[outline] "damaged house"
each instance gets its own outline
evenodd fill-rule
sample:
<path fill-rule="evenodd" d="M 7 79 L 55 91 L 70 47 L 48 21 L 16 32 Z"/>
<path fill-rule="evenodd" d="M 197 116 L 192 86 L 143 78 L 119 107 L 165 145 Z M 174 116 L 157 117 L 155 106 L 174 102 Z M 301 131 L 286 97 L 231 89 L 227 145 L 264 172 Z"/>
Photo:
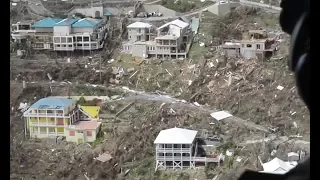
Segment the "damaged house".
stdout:
<path fill-rule="evenodd" d="M 160 131 L 160 132 L 154 142 L 156 149 L 156 169 L 168 169 L 166 168 L 179 169 L 187 168 L 191 169 L 196 167 L 196 163 L 216 163 L 220 164 L 220 163 L 224 158 L 222 154 L 219 155 L 215 154 L 208 154 L 204 153 L 202 148 L 197 137 L 196 138 L 198 131 L 186 129 L 178 128 L 174 128 L 168 129 Z"/>
<path fill-rule="evenodd" d="M 23 115 L 25 119 L 25 123 L 26 127 L 25 132 L 27 134 L 32 138 L 53 138 L 64 137 L 67 141 L 79 143 L 92 142 L 96 140 L 96 137 L 100 130 L 101 124 L 102 123 L 98 121 L 99 117 L 98 116 L 100 108 L 99 106 L 83 106 L 77 105 L 77 101 L 73 99 L 50 97 L 41 99 L 32 105 Z"/>
<path fill-rule="evenodd" d="M 128 31 L 128 41 L 123 44 L 123 52 L 129 54 L 135 57 L 150 58 L 174 59 L 181 58 L 186 58 L 189 50 L 193 33 L 191 32 L 190 24 L 179 19 L 175 20 L 165 24 L 158 28 L 156 28 L 150 24 L 141 22 L 136 22 L 131 24 L 127 27 Z"/>
<path fill-rule="evenodd" d="M 256 58 L 262 60 L 266 59 L 265 58 L 273 56 L 277 46 L 276 42 L 276 38 L 268 38 L 265 30 L 251 30 L 248 32 L 248 36 L 243 36 L 245 37 L 241 40 L 236 40 L 231 42 L 227 42 L 221 46 L 225 55 L 228 57 L 234 57 L 239 58 L 241 57 L 247 59 Z"/>

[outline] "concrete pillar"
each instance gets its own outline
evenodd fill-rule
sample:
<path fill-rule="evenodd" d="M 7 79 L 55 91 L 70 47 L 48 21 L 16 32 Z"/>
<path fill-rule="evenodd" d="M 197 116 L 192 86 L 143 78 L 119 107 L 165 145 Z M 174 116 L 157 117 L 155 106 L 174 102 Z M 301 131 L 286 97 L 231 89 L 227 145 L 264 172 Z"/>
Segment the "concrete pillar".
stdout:
<path fill-rule="evenodd" d="M 26 87 L 26 83 L 27 82 L 23 81 L 23 89 L 27 88 Z"/>

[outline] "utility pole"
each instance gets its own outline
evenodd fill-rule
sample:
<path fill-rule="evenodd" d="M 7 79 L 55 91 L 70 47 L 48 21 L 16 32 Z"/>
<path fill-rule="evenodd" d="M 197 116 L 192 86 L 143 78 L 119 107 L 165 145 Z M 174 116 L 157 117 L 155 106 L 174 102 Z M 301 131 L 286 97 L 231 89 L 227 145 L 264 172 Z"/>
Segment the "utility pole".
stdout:
<path fill-rule="evenodd" d="M 100 83 L 102 78 L 101 75 L 102 77 L 101 70 L 101 56 L 100 54 L 100 58 L 99 62 L 100 60 L 99 65 L 100 63 L 99 67 L 100 79 Z"/>

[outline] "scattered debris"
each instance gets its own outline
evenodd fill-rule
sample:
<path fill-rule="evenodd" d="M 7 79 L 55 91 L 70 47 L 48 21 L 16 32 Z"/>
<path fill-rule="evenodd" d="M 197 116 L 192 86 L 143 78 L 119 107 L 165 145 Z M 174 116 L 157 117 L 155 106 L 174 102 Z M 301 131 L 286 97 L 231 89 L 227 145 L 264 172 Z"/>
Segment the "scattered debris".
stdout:
<path fill-rule="evenodd" d="M 215 112 L 210 114 L 212 117 L 218 121 L 219 121 L 232 116 L 232 115 L 228 113 L 225 111 L 218 111 L 220 112 Z"/>
<path fill-rule="evenodd" d="M 226 151 L 226 155 L 230 157 L 231 156 L 233 155 L 233 152 L 228 150 Z"/>
<path fill-rule="evenodd" d="M 242 158 L 238 156 L 236 160 L 237 162 L 241 162 Z"/>
<path fill-rule="evenodd" d="M 97 157 L 96 160 L 100 161 L 101 162 L 106 162 L 112 159 L 112 157 L 108 152 L 107 154 L 106 152 L 102 154 Z"/>
<path fill-rule="evenodd" d="M 280 85 L 276 87 L 278 88 L 277 89 L 281 91 L 282 89 L 283 91 L 284 87 Z"/>

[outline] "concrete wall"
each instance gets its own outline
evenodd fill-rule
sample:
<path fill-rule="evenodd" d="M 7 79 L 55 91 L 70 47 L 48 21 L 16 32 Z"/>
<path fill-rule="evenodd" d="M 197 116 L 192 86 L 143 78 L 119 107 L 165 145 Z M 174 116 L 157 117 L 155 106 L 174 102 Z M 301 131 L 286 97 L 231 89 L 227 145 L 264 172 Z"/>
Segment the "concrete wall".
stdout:
<path fill-rule="evenodd" d="M 141 36 L 141 41 L 145 41 L 146 39 L 146 32 L 149 30 L 145 28 L 133 28 L 129 28 L 128 31 L 128 38 L 130 42 L 134 42 L 138 41 L 137 36 L 140 35 L 141 35 L 140 38 Z M 139 29 L 140 29 L 140 33 L 139 30 Z"/>
<path fill-rule="evenodd" d="M 71 32 L 71 26 L 56 26 L 52 29 L 54 29 L 54 35 L 69 35 Z"/>
<path fill-rule="evenodd" d="M 143 57 L 144 53 L 146 58 L 147 56 L 147 46 L 145 45 L 133 45 L 132 48 L 132 56 L 135 57 Z"/>
<path fill-rule="evenodd" d="M 38 32 L 53 32 L 53 28 L 35 28 L 35 31 Z"/>
<path fill-rule="evenodd" d="M 139 12 L 149 12 L 147 13 L 155 12 L 159 12 L 163 13 L 163 16 L 176 16 L 180 14 L 181 13 L 175 12 L 177 11 L 172 10 L 160 5 L 151 5 L 143 4 L 141 8 L 140 7 Z"/>
<path fill-rule="evenodd" d="M 92 7 L 91 9 L 92 15 L 91 16 L 95 18 L 102 17 L 103 15 L 103 7 L 101 6 L 99 7 Z"/>
<path fill-rule="evenodd" d="M 72 33 L 93 33 L 94 29 L 95 28 L 85 27 L 80 27 L 82 28 L 77 27 L 76 28 L 72 28 Z"/>
<path fill-rule="evenodd" d="M 235 49 L 237 48 L 233 49 L 228 49 L 224 50 L 227 56 L 230 57 L 238 57 L 240 54 L 240 49 Z"/>
<path fill-rule="evenodd" d="M 96 140 L 97 130 L 98 129 L 94 130 L 88 130 L 82 131 L 67 129 L 66 127 L 65 132 L 64 134 L 66 138 L 66 141 L 71 142 L 73 142 L 78 143 L 80 138 L 81 139 L 83 140 L 83 143 L 90 142 L 94 142 Z M 70 131 L 75 131 L 75 136 L 70 136 Z M 87 131 L 92 131 L 92 136 L 87 136 Z"/>

